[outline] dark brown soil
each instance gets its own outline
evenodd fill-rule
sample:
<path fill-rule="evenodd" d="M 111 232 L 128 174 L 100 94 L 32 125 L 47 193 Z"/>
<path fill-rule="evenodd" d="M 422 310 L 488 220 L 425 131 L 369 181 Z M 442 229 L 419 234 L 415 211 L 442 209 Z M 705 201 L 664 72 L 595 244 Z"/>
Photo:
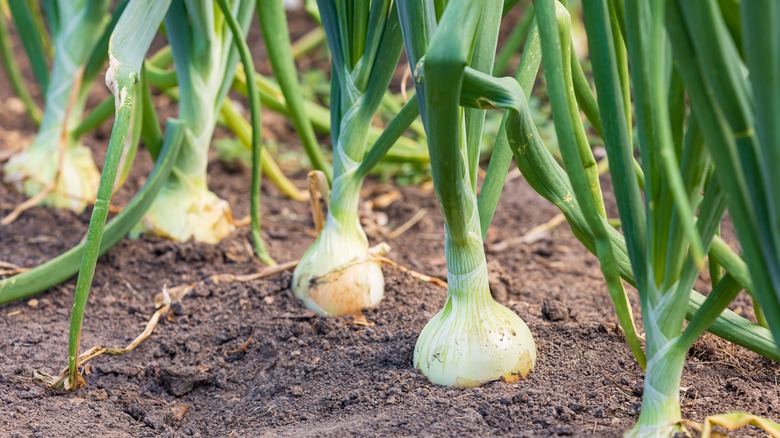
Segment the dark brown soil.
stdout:
<path fill-rule="evenodd" d="M 417 334 L 444 302 L 446 291 L 386 265 L 387 292 L 381 307 L 364 313 L 371 326 L 350 324 L 351 318 L 319 318 L 304 310 L 289 291 L 290 273 L 246 283 L 203 283 L 175 306 L 149 339 L 127 356 L 98 358 L 90 364 L 87 387 L 74 393 L 53 392 L 31 379 L 34 369 L 57 373 L 66 363 L 67 329 L 75 280 L 38 295 L 36 307 L 26 300 L 0 307 L 0 436 L 198 436 L 491 435 L 540 436 L 561 435 L 618 435 L 635 423 L 641 401 L 642 375 L 618 331 L 596 259 L 582 248 L 565 225 L 540 241 L 489 255 L 496 297 L 519 314 L 533 331 L 540 352 L 537 367 L 527 380 L 515 384 L 493 383 L 470 391 L 434 386 L 412 368 L 412 356 Z M 219 245 L 181 244 L 148 237 L 121 242 L 99 261 L 85 322 L 81 346 L 123 346 L 139 334 L 154 309 L 153 298 L 161 289 L 200 280 L 216 273 L 252 274 L 262 267 L 249 251 L 249 230 L 243 227 Z M 692 349 L 683 378 L 683 417 L 696 421 L 715 413 L 742 411 L 779 418 L 778 364 L 707 335 Z M 0 230 L 0 260 L 31 268 L 77 243 L 86 231 L 89 215 L 35 208 Z M 422 221 L 391 243 L 391 259 L 421 272 L 445 279 L 441 220 L 432 192 L 410 186 L 401 190 L 402 198 L 378 213 L 388 215 L 387 229 L 395 229 L 422 208 L 428 212 Z M 296 260 L 313 240 L 308 205 L 287 200 L 267 182 L 264 189 L 264 235 L 272 255 L 279 261 Z M 520 177 L 508 183 L 489 238 L 489 245 L 515 237 L 555 216 L 557 210 L 535 194 Z M 213 161 L 210 166 L 210 185 L 215 192 L 232 203 L 238 218 L 247 215 L 249 172 Z M 6 78 L 0 80 L 0 149 L 15 135 L 31 136 L 34 128 L 10 108 Z M 152 166 L 144 152 L 116 203 L 127 202 Z M 24 199 L 8 187 L 0 185 L 0 216 Z M 101 163 L 107 130 L 86 138 Z M 742 297 L 732 307 L 752 316 L 749 300 Z M 367 198 L 389 189 L 374 182 L 367 184 Z M 304 174 L 298 173 L 294 182 L 304 188 Z M 384 240 L 374 234 L 372 244 Z"/>

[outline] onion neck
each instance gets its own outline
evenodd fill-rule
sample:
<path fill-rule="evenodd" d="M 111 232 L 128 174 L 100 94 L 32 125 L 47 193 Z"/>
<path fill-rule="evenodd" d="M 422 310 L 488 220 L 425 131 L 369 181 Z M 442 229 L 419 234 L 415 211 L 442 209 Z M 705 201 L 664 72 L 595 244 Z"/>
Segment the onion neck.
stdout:
<path fill-rule="evenodd" d="M 355 176 L 356 165 L 354 168 L 335 177 L 332 184 L 329 209 L 329 220 L 332 219 L 336 221 L 343 227 L 350 228 L 354 226 L 362 231 L 359 221 L 358 215 L 360 196 L 361 179 Z"/>
<path fill-rule="evenodd" d="M 448 302 L 452 300 L 459 301 L 464 303 L 471 302 L 475 305 L 484 305 L 493 302 L 488 283 L 488 270 L 480 232 L 469 231 L 467 239 L 461 242 L 454 242 L 451 238 L 449 233 L 445 228 L 445 250 L 448 275 Z"/>
<path fill-rule="evenodd" d="M 334 262 L 334 268 L 360 258 L 366 258 L 368 251 L 368 239 L 359 221 L 358 212 L 361 181 L 350 172 L 341 175 L 334 179 L 330 198 L 330 206 L 325 224 L 317 240 L 313 246 L 318 246 L 321 251 L 317 257 L 325 257 Z"/>
<path fill-rule="evenodd" d="M 653 436 L 669 436 L 680 430 L 681 413 L 680 406 L 680 384 L 686 356 L 686 351 L 678 347 L 677 338 L 667 339 L 661 334 L 647 332 L 648 351 L 653 353 L 649 354 L 645 378 L 642 406 L 639 418 L 636 425 L 627 435 L 636 437 Z"/>
<path fill-rule="evenodd" d="M 445 219 L 445 253 L 448 276 L 448 295 L 456 299 L 477 295 L 479 300 L 486 299 L 493 301 L 489 289 L 487 267 L 477 210 L 476 197 L 467 189 L 463 207 L 463 217 L 455 214 L 448 215 L 442 207 L 442 212 Z M 449 220 L 465 221 L 464 236 L 456 240 L 450 228 Z M 469 187 L 464 182 L 464 187 Z"/>
<path fill-rule="evenodd" d="M 207 191 L 207 175 L 208 153 L 216 123 L 216 115 L 212 113 L 204 116 L 204 124 L 199 126 L 188 123 L 187 133 L 188 141 L 184 142 L 177 156 L 173 171 L 170 178 L 178 178 L 180 184 L 186 185 L 190 190 Z"/>

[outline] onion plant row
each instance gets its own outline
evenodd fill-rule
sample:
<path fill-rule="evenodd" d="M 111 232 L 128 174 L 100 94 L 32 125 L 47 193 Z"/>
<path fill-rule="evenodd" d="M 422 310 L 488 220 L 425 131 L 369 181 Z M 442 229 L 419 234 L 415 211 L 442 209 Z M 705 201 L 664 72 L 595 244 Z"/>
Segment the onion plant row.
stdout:
<path fill-rule="evenodd" d="M 27 1 L 6 3 L 46 102 L 41 112 L 23 81 L 11 54 L 7 24 L 0 16 L 0 40 L 5 70 L 30 117 L 41 125 L 34 142 L 7 163 L 4 178 L 50 205 L 80 210 L 94 202 L 87 238 L 76 247 L 33 270 L 0 281 L 0 304 L 47 289 L 78 273 L 69 344 L 70 389 L 81 385 L 77 364 L 81 323 L 98 257 L 127 234 L 151 233 L 181 241 L 192 239 L 215 244 L 234 229 L 229 205 L 207 189 L 207 155 L 216 125 L 225 123 L 252 152 L 251 207 L 252 236 L 259 259 L 268 265 L 276 263 L 263 244 L 260 228 L 261 168 L 291 197 L 305 199 L 273 162 L 261 143 L 261 105 L 291 118 L 328 207 L 327 220 L 295 269 L 290 289 L 305 307 L 325 317 L 357 313 L 380 305 L 386 289 L 379 260 L 372 255 L 359 219 L 360 189 L 368 174 L 384 159 L 428 164 L 443 220 L 448 292 L 446 303 L 419 334 L 412 364 L 435 384 L 468 388 L 497 380 L 516 382 L 534 370 L 538 352 L 530 329 L 517 314 L 492 298 L 484 240 L 495 213 L 512 159 L 533 190 L 560 209 L 576 238 L 597 258 L 629 350 L 645 373 L 642 409 L 631 436 L 669 436 L 681 430 L 680 381 L 688 349 L 707 331 L 772 359 L 780 361 L 780 204 L 777 165 L 780 160 L 780 34 L 780 6 L 773 1 L 591 0 L 581 3 L 590 61 L 590 79 L 573 49 L 572 21 L 580 19 L 558 0 L 536 0 L 525 11 L 501 51 L 497 47 L 503 16 L 516 5 L 517 0 L 319 0 L 306 6 L 323 28 L 310 41 L 323 34 L 330 54 L 330 109 L 306 98 L 301 91 L 281 0 L 131 0 L 118 2 L 86 1 L 46 1 L 42 11 Z M 129 173 L 140 139 L 156 164 L 145 185 L 121 213 L 106 225 L 111 196 Z M 528 103 L 542 66 L 559 151 L 555 155 L 541 137 Z M 113 115 L 114 122 L 101 176 L 78 138 Z M 245 36 L 257 12 L 275 79 L 257 75 Z M 478 182 L 487 111 L 503 111 L 482 186 Z M 83 117 L 89 86 L 108 59 L 106 79 L 113 96 Z M 178 117 L 159 126 L 151 87 L 178 100 Z M 415 91 L 403 104 L 387 91 L 395 73 L 409 68 Z M 742 289 L 752 298 L 755 323 L 727 309 Z M 601 179 L 591 140 L 596 138 L 605 145 L 609 178 Z M 226 96 L 232 88 L 249 100 L 250 122 L 244 119 Z M 726 216 L 735 227 L 741 255 L 719 235 Z M 601 185 L 612 183 L 619 221 L 610 218 Z M 162 24 L 168 46 L 150 57 L 149 47 Z M 516 52 L 523 53 L 514 77 L 499 77 Z M 332 162 L 328 161 L 315 132 L 331 134 Z M 395 113 L 383 129 L 375 125 L 377 113 L 391 107 Z M 693 289 L 699 278 L 708 278 L 712 288 L 706 296 Z M 641 317 L 631 308 L 629 293 L 638 292 Z M 398 64 L 404 50 L 408 64 Z"/>

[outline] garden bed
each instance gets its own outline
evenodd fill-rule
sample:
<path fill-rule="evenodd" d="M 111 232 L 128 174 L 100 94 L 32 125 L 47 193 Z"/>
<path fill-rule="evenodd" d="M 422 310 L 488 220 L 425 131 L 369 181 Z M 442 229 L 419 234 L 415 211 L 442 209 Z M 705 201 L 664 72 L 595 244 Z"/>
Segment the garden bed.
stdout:
<path fill-rule="evenodd" d="M 134 352 L 121 357 L 100 357 L 92 362 L 86 388 L 71 394 L 53 392 L 31 379 L 34 369 L 55 373 L 65 365 L 67 328 L 75 280 L 39 295 L 34 308 L 27 300 L 0 307 L 0 324 L 4 340 L 0 347 L 0 428 L 14 436 L 50 436 L 82 433 L 143 436 L 164 433 L 208 436 L 274 434 L 322 436 L 444 433 L 547 435 L 579 433 L 616 434 L 633 426 L 641 402 L 642 374 L 616 328 L 611 304 L 596 259 L 583 249 L 564 224 L 542 240 L 489 256 L 497 296 L 528 323 L 539 346 L 539 363 L 528 379 L 512 385 L 496 382 L 471 391 L 433 386 L 411 366 L 416 335 L 445 300 L 445 289 L 420 281 L 392 266 L 383 267 L 387 280 L 386 297 L 378 309 L 364 312 L 370 326 L 351 324 L 353 318 L 320 318 L 304 310 L 289 290 L 291 273 L 245 283 L 199 284 Z M 154 309 L 153 298 L 164 288 L 194 282 L 217 273 L 248 274 L 262 268 L 248 251 L 249 228 L 242 228 L 218 246 L 191 243 L 179 244 L 148 237 L 121 242 L 99 261 L 81 345 L 123 346 L 139 334 Z M 780 403 L 775 384 L 778 364 L 707 335 L 690 355 L 683 378 L 683 418 L 699 421 L 711 414 L 740 410 L 776 418 Z M 75 244 L 86 231 L 89 215 L 35 208 L 0 232 L 0 261 L 33 267 Z M 427 209 L 424 220 L 390 242 L 392 260 L 423 273 L 444 278 L 442 225 L 433 194 L 414 187 L 402 188 L 402 198 L 385 208 L 391 230 L 408 220 L 421 208 Z M 267 183 L 264 198 L 264 227 L 270 251 L 279 261 L 295 260 L 313 240 L 308 205 L 287 200 Z M 506 186 L 489 244 L 521 235 L 557 214 L 554 208 L 536 195 L 520 177 Z M 238 218 L 248 213 L 247 173 L 212 160 L 209 182 L 217 194 L 232 202 Z M 119 201 L 140 185 L 151 164 L 144 153 Z M 4 185 L 0 190 L 0 214 L 6 215 L 23 198 Z M 384 190 L 378 183 L 370 183 L 366 191 Z M 749 312 L 749 300 L 742 299 L 743 312 Z M 304 175 L 298 174 L 295 181 L 303 187 Z"/>

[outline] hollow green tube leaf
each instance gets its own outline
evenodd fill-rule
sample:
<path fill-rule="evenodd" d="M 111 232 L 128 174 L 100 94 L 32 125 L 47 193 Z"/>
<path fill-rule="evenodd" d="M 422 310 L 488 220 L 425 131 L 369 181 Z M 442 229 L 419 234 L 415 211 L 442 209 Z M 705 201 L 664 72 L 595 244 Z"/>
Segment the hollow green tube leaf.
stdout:
<path fill-rule="evenodd" d="M 369 150 L 365 157 L 358 167 L 356 174 L 358 178 L 365 178 L 372 169 L 381 161 L 407 128 L 419 117 L 419 109 L 416 94 L 409 99 L 409 100 L 389 123 L 375 143 Z"/>
<path fill-rule="evenodd" d="M 512 153 L 506 135 L 506 120 L 509 115 L 505 114 L 498 132 L 488 166 L 485 178 L 478 199 L 478 207 L 482 237 L 485 238 L 500 198 L 501 193 L 505 183 L 512 157 Z M 538 30 L 534 23 L 529 33 L 523 52 L 522 58 L 516 74 L 516 78 L 526 98 L 529 99 L 536 79 L 541 61 L 541 49 Z"/>
<path fill-rule="evenodd" d="M 503 1 L 485 1 L 485 6 L 477 33 L 469 66 L 474 69 L 482 72 L 489 73 L 493 71 L 496 49 L 498 41 L 498 32 L 493 32 L 500 24 Z M 466 128 L 466 135 L 465 139 L 466 145 L 468 169 L 473 192 L 476 192 L 478 176 L 480 149 L 486 110 L 474 108 L 465 108 L 464 113 Z"/>
<path fill-rule="evenodd" d="M 290 113 L 294 126 L 300 137 L 305 150 L 313 168 L 324 172 L 330 181 L 332 178 L 332 170 L 325 159 L 308 116 L 304 108 L 304 101 L 297 76 L 297 72 L 294 61 L 284 7 L 282 0 L 258 0 L 257 9 L 268 57 Z"/>
<path fill-rule="evenodd" d="M 84 73 L 82 79 L 82 84 L 91 84 L 98 75 L 102 72 L 108 56 L 109 47 L 109 43 L 114 30 L 127 5 L 130 0 L 122 0 L 117 3 L 110 20 L 108 24 L 103 28 L 103 32 L 96 44 L 91 54 L 84 67 Z M 88 93 L 90 87 L 82 87 L 79 93 Z"/>
<path fill-rule="evenodd" d="M 33 70 L 33 74 L 40 87 L 43 94 L 45 95 L 49 84 L 49 70 L 46 53 L 44 50 L 41 37 L 38 32 L 38 27 L 35 23 L 33 15 L 30 10 L 33 6 L 29 2 L 18 0 L 11 0 L 8 4 L 12 17 L 14 21 L 21 41 Z"/>
<path fill-rule="evenodd" d="M 171 0 L 131 0 L 129 4 L 119 20 L 110 39 L 109 46 L 109 61 L 113 68 L 126 68 L 140 75 L 142 64 L 151 43 L 171 3 Z M 119 94 L 112 88 L 115 95 Z"/>
<path fill-rule="evenodd" d="M 91 216 L 77 281 L 69 333 L 68 356 L 68 365 L 69 369 L 68 382 L 69 389 L 73 390 L 83 385 L 78 374 L 77 360 L 79 352 L 83 318 L 99 254 L 110 203 L 120 161 L 131 130 L 137 95 L 136 90 L 142 64 L 145 55 L 171 1 L 133 0 L 125 10 L 116 27 L 115 32 L 109 43 L 109 68 L 106 74 L 106 83 L 114 95 L 116 106 L 116 114 L 94 208 Z"/>
<path fill-rule="evenodd" d="M 614 40 L 604 0 L 595 0 L 583 5 L 586 28 L 588 32 L 595 84 L 597 89 L 600 114 L 604 124 L 604 140 L 610 164 L 610 170 L 621 220 L 621 225 L 625 232 L 628 254 L 638 282 L 643 283 L 645 276 L 645 235 L 646 219 L 641 203 L 640 189 L 633 170 L 633 153 L 630 140 L 629 128 L 622 114 L 624 96 L 621 92 L 619 68 Z"/>
<path fill-rule="evenodd" d="M 513 28 L 509 35 L 504 42 L 496 57 L 493 70 L 494 76 L 499 76 L 504 73 L 512 57 L 516 55 L 524 41 L 526 41 L 534 22 L 534 12 L 533 5 L 531 4 L 526 7 L 520 20 Z"/>
<path fill-rule="evenodd" d="M 252 134 L 252 167 L 251 210 L 250 214 L 251 220 L 252 237 L 258 257 L 267 265 L 272 266 L 277 264 L 265 248 L 260 229 L 260 197 L 262 154 L 261 112 L 259 94 L 254 76 L 254 64 L 244 37 L 244 32 L 228 6 L 225 0 L 216 0 L 231 31 L 232 37 L 245 71 L 248 75 L 247 79 L 248 91 L 250 101 Z"/>
<path fill-rule="evenodd" d="M 43 116 L 40 108 L 34 100 L 24 81 L 12 48 L 7 25 L 4 17 L 0 16 L 0 57 L 7 76 L 15 93 L 23 103 L 28 114 L 36 125 L 40 125 Z M 0 10 L 7 1 L 5 0 L 0 0 Z"/>

